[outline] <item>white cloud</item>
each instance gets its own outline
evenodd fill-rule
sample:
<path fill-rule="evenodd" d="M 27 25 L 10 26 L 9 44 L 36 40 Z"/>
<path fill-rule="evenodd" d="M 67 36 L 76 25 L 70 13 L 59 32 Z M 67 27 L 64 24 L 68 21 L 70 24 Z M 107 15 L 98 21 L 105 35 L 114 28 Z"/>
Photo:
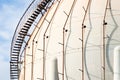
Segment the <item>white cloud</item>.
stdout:
<path fill-rule="evenodd" d="M 9 63 L 5 61 L 4 60 L 3 56 L 0 56 L 0 65 L 1 63 L 0 68 L 0 80 L 9 80 L 10 79 L 8 74 L 10 73 L 9 70 Z"/>
<path fill-rule="evenodd" d="M 0 37 L 4 39 L 4 40 L 8 40 L 12 37 L 8 36 L 11 34 L 6 31 L 1 31 L 0 29 Z"/>

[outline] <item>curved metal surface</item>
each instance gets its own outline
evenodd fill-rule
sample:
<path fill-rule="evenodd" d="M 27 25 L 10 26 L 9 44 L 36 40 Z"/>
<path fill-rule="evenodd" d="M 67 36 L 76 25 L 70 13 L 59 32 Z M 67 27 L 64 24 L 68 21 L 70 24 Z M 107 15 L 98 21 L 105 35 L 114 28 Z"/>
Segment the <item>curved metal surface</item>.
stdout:
<path fill-rule="evenodd" d="M 10 66 L 11 80 L 31 80 L 38 79 L 43 80 L 47 80 L 51 79 L 49 78 L 51 73 L 48 73 L 51 71 L 49 65 L 50 67 L 51 62 L 50 61 L 52 58 L 57 57 L 58 59 L 58 71 L 59 79 L 62 80 L 76 80 L 80 79 L 85 80 L 112 80 L 113 76 L 112 75 L 113 71 L 112 52 L 113 47 L 120 44 L 114 44 L 117 40 L 119 36 L 114 36 L 117 34 L 117 30 L 119 30 L 119 23 L 117 23 L 118 18 L 114 15 L 116 15 L 113 11 L 114 7 L 113 5 L 111 9 L 111 0 L 107 0 L 103 1 L 99 0 L 98 1 L 94 0 L 70 0 L 70 2 L 67 1 L 69 0 L 33 0 L 33 1 L 27 9 L 22 17 L 19 22 L 14 35 L 13 38 L 11 45 L 11 57 Z M 28 36 L 29 31 L 30 33 L 32 32 L 33 33 Z M 96 5 L 99 1 L 100 5 Z M 102 3 L 104 5 L 101 7 Z M 108 28 L 113 27 L 110 29 Z M 112 24 L 112 26 L 109 25 Z M 29 30 L 32 29 L 32 31 Z M 76 1 L 75 3 L 73 2 Z"/>

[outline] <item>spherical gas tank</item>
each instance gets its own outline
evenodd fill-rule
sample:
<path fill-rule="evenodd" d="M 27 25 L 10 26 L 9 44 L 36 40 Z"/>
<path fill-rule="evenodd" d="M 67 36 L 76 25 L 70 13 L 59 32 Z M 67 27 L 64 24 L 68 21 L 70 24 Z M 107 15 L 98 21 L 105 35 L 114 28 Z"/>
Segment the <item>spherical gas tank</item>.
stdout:
<path fill-rule="evenodd" d="M 53 80 L 57 79 L 60 80 L 113 80 L 113 72 L 114 74 L 113 67 L 113 57 L 114 49 L 115 47 L 120 45 L 120 15 L 119 17 L 120 11 L 120 1 L 118 0 L 55 0 L 51 7 L 49 8 L 38 22 L 33 31 L 27 43 L 27 45 L 24 52 L 23 62 L 21 70 L 19 79 L 22 80 L 52 80 L 51 76 L 55 76 L 58 78 L 53 78 Z"/>

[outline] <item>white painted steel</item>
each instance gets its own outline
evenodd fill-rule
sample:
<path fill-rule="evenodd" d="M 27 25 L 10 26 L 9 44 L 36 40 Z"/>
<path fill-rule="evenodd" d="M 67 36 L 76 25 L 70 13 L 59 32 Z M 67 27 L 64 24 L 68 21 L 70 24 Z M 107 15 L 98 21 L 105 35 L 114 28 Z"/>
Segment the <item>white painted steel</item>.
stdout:
<path fill-rule="evenodd" d="M 45 70 L 44 76 L 45 80 L 50 80 L 49 77 L 50 72 L 52 69 L 56 71 L 56 70 L 50 67 L 51 60 L 53 60 L 56 56 L 58 63 L 58 73 L 59 80 L 62 80 L 62 75 L 63 75 L 62 71 L 63 63 L 62 65 L 63 59 L 63 28 L 65 24 L 65 26 L 64 43 L 65 41 L 64 48 L 65 52 L 64 57 L 64 80 L 82 80 L 82 77 L 84 77 L 84 80 L 103 80 L 103 54 L 102 56 L 103 50 L 103 19 L 105 11 L 106 5 L 107 0 L 92 0 L 86 15 L 84 25 L 86 25 L 83 36 L 84 36 L 84 44 L 83 42 L 84 48 L 84 65 L 83 65 L 82 64 L 82 27 L 83 16 L 84 17 L 87 6 L 89 0 L 77 0 L 73 9 L 69 16 L 69 13 L 74 0 L 61 0 L 60 5 L 55 14 L 52 13 L 54 13 L 56 8 L 59 2 L 57 2 L 53 5 L 48 14 L 47 14 L 41 19 L 34 30 L 29 41 L 25 51 L 26 51 L 26 71 L 25 69 L 26 75 L 25 80 L 31 80 L 31 68 L 34 63 L 33 76 L 33 80 L 42 80 L 43 78 L 43 70 L 44 68 Z M 105 80 L 113 80 L 113 54 L 115 46 L 116 46 L 120 45 L 120 18 L 119 13 L 120 15 L 120 10 L 119 5 L 120 7 L 120 1 L 118 0 L 109 0 L 110 2 L 108 6 L 107 5 L 107 10 L 105 20 L 107 24 L 105 26 L 105 38 L 104 36 L 105 44 Z M 43 53 L 44 52 L 45 65 L 43 69 Z M 82 66 L 84 66 L 84 76 L 82 76 L 82 71 Z M 33 64 L 32 63 L 32 55 L 33 57 L 34 55 Z M 67 21 L 66 26 L 65 23 L 66 19 Z M 24 67 L 23 69 L 20 71 L 24 71 Z M 24 72 L 19 73 L 22 75 L 23 73 Z M 53 14 L 54 15 L 54 16 L 52 19 Z M 47 15 L 46 19 L 45 17 Z M 32 54 L 33 51 L 33 55 Z"/>
<path fill-rule="evenodd" d="M 118 47 L 115 47 L 114 52 L 114 80 L 120 80 L 120 46 L 116 46 Z"/>

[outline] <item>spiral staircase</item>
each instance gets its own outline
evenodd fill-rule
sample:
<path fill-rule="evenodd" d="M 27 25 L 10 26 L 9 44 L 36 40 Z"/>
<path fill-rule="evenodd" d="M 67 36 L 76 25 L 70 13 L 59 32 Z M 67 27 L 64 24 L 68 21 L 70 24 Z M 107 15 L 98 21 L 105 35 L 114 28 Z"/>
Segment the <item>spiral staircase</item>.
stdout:
<path fill-rule="evenodd" d="M 20 22 L 19 22 L 13 37 L 11 45 L 11 54 L 10 59 L 11 57 L 10 62 L 10 76 L 11 80 L 18 80 L 19 78 L 19 70 L 20 72 L 19 68 L 19 64 L 21 64 L 21 62 L 19 60 L 21 50 L 23 46 L 22 46 L 25 41 L 24 40 L 27 35 L 29 30 L 31 27 L 33 23 L 40 14 L 42 19 L 42 17 L 52 5 L 54 2 L 54 0 L 41 0 L 37 1 L 39 0 L 34 0 L 27 9 L 26 11 L 20 20 Z M 29 9 L 33 7 L 33 6 L 37 6 L 36 7 L 33 11 L 30 11 L 32 14 L 30 15 L 29 16 L 25 22 L 26 23 L 24 23 L 21 21 L 25 19 L 22 19 L 28 14 L 29 14 Z M 19 25 L 21 24 L 25 24 L 23 26 Z M 39 4 L 37 3 L 40 2 Z"/>

